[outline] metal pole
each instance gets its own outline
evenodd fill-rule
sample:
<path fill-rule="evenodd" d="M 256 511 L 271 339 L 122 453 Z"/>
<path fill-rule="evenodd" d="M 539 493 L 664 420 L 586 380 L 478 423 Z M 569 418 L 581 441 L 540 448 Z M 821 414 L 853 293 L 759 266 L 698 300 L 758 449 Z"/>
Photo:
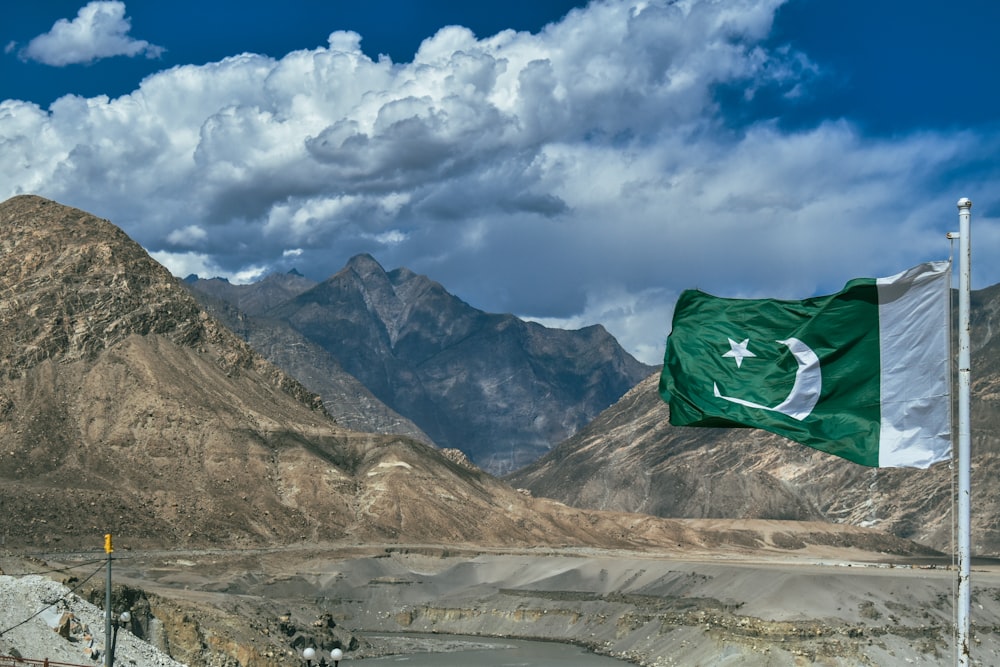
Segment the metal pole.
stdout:
<path fill-rule="evenodd" d="M 111 534 L 105 534 L 105 550 L 107 555 L 106 578 L 105 620 L 105 632 L 104 663 L 105 667 L 112 667 L 111 659 L 112 631 L 111 607 L 112 601 L 112 547 Z"/>
<path fill-rule="evenodd" d="M 972 202 L 966 197 L 958 201 L 960 227 L 959 234 L 959 268 L 960 274 L 958 298 L 959 303 L 958 402 L 958 440 L 957 463 L 958 468 L 957 543 L 959 574 L 956 607 L 956 664 L 960 667 L 967 667 L 970 663 L 970 647 L 969 643 L 971 596 L 970 582 L 971 534 L 971 505 L 970 498 L 971 474 L 970 388 L 971 384 L 970 335 L 971 254 L 970 223 Z"/>
<path fill-rule="evenodd" d="M 105 667 L 111 667 L 110 657 L 111 637 L 111 589 L 112 585 L 111 564 L 111 554 L 107 553 L 106 583 L 105 618 L 105 632 L 104 663 Z"/>

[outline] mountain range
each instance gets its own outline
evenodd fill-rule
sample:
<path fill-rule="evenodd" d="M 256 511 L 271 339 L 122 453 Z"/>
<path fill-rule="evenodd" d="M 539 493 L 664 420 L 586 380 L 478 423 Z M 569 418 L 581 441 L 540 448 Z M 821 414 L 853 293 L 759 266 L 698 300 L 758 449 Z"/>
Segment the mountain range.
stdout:
<path fill-rule="evenodd" d="M 236 334 L 205 311 L 181 283 L 111 222 L 37 196 L 21 194 L 0 204 L 0 530 L 6 548 L 83 549 L 99 545 L 102 534 L 113 533 L 126 548 L 255 547 L 329 541 L 541 546 L 582 545 L 616 548 L 697 540 L 698 528 L 647 516 L 577 509 L 519 491 L 476 467 L 458 451 L 434 447 L 407 436 L 356 432 L 334 422 L 319 396 L 269 362 Z"/>
<path fill-rule="evenodd" d="M 266 357 L 324 397 L 328 409 L 339 420 L 356 428 L 406 434 L 464 452 L 474 463 L 494 474 L 508 473 L 527 464 L 581 428 L 654 369 L 635 360 L 600 324 L 573 331 L 545 327 L 507 314 L 487 314 L 458 299 L 438 283 L 402 267 L 388 272 L 370 255 L 358 255 L 328 279 L 316 285 L 297 275 L 273 276 L 247 286 L 190 277 L 185 281 L 208 309 L 251 342 Z M 326 385 L 343 372 L 354 378 L 402 420 L 380 410 L 381 423 L 364 423 L 342 412 L 342 406 L 358 405 L 359 390 L 347 392 Z M 366 402 L 364 411 L 374 417 L 373 402 Z"/>
<path fill-rule="evenodd" d="M 308 339 L 283 320 L 263 317 L 261 313 L 315 286 L 316 282 L 292 272 L 285 274 L 272 274 L 251 285 L 234 285 L 224 279 L 216 278 L 204 280 L 192 275 L 184 280 L 204 309 L 237 334 L 255 350 L 321 397 L 328 413 L 341 425 L 349 429 L 364 432 L 404 435 L 431 445 L 433 440 L 410 420 L 404 417 L 377 398 L 356 378 L 345 370 L 333 355 Z"/>

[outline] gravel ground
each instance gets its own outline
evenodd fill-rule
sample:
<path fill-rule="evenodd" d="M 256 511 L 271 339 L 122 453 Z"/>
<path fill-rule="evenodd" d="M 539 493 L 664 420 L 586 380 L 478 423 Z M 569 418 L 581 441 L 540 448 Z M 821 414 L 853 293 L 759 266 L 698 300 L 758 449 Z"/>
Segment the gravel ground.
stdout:
<path fill-rule="evenodd" d="M 105 624 L 103 611 L 72 593 L 69 588 L 42 576 L 30 575 L 20 577 L 0 576 L 0 655 L 13 655 L 28 659 L 97 666 L 104 664 Z M 183 667 L 180 663 L 125 630 L 119 630 L 115 652 L 115 664 L 124 667 Z M 55 631 L 68 612 L 74 617 L 70 624 L 69 639 Z"/>

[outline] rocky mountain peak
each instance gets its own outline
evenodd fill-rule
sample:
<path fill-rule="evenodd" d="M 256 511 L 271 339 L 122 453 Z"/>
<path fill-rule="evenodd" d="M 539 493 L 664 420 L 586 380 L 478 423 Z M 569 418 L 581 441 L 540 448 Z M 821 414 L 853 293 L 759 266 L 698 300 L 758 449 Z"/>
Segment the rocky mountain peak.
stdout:
<path fill-rule="evenodd" d="M 322 404 L 318 397 L 270 364 L 226 328 L 207 315 L 182 284 L 115 225 L 82 211 L 31 194 L 0 202 L 0 291 L 5 295 L 0 304 L 0 377 L 14 378 L 45 361 L 68 363 L 78 360 L 89 361 L 132 336 L 159 335 L 180 346 L 197 349 L 215 355 L 216 362 L 230 373 L 252 368 L 315 409 Z"/>
<path fill-rule="evenodd" d="M 78 210 L 33 195 L 15 197 L 0 204 L 0 288 L 4 296 L 0 310 L 0 345 L 7 352 L 0 361 L 0 374 L 11 378 L 45 360 L 89 359 L 132 334 L 163 334 L 179 344 L 192 346 L 221 335 L 202 315 L 199 306 L 164 268 L 113 224 Z"/>
<path fill-rule="evenodd" d="M 389 272 L 389 276 L 392 283 L 398 286 L 406 283 L 414 279 L 419 279 L 423 277 L 406 267 L 399 267 Z"/>
<path fill-rule="evenodd" d="M 364 280 L 368 280 L 373 275 L 385 275 L 385 271 L 379 262 L 371 255 L 367 253 L 361 253 L 350 258 L 343 269 L 355 273 Z"/>
<path fill-rule="evenodd" d="M 328 280 L 265 313 L 269 319 L 287 322 L 298 334 L 333 357 L 342 368 L 362 382 L 380 401 L 412 421 L 440 447 L 459 449 L 490 472 L 506 472 L 523 465 L 569 435 L 653 370 L 629 356 L 603 327 L 597 325 L 576 331 L 555 330 L 505 314 L 490 314 L 474 308 L 430 278 L 401 267 L 387 273 L 371 255 L 357 255 Z"/>

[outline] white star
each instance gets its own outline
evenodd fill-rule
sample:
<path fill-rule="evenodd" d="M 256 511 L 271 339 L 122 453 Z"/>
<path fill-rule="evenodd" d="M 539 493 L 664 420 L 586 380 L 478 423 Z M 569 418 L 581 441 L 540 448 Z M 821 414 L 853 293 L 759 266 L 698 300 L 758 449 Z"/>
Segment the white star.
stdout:
<path fill-rule="evenodd" d="M 756 355 L 748 350 L 749 339 L 745 339 L 739 343 L 730 338 L 728 340 L 732 349 L 721 356 L 735 358 L 737 366 L 739 369 L 744 358 L 749 357 L 755 357 Z"/>

